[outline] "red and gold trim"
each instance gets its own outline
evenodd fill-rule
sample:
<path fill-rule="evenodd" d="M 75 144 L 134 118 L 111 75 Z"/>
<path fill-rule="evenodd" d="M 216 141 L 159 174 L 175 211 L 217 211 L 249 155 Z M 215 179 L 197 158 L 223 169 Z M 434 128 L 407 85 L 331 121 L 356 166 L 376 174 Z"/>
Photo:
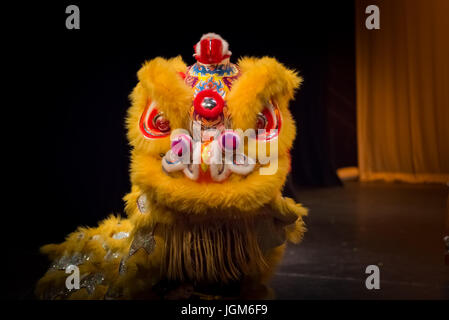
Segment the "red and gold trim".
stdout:
<path fill-rule="evenodd" d="M 163 113 L 159 112 L 156 107 L 156 102 L 149 100 L 147 106 L 142 114 L 139 122 L 139 126 L 140 130 L 145 137 L 149 139 L 155 139 L 162 138 L 166 137 L 170 135 L 170 127 L 168 119 L 164 117 Z"/>

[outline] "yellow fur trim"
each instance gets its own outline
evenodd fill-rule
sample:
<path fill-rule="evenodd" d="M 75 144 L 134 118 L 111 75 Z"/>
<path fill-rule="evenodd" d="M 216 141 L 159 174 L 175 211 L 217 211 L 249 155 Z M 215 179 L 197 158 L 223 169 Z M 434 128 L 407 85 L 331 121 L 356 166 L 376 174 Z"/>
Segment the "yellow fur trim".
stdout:
<path fill-rule="evenodd" d="M 288 109 L 288 103 L 293 98 L 295 90 L 302 83 L 302 78 L 298 76 L 296 72 L 285 67 L 273 58 L 265 57 L 260 59 L 244 57 L 238 61 L 241 72 L 241 77 L 234 82 L 233 87 L 227 99 L 227 103 L 228 109 L 232 117 L 233 128 L 245 130 L 250 128 L 255 129 L 257 113 L 262 111 L 268 101 L 273 100 L 277 103 L 282 115 L 283 121 L 281 130 L 280 145 L 279 144 L 281 154 L 291 147 L 295 134 L 295 128 L 293 119 Z"/>
<path fill-rule="evenodd" d="M 275 217 L 286 224 L 287 224 L 285 228 L 287 237 L 288 240 L 293 243 L 298 243 L 302 240 L 303 236 L 306 231 L 305 225 L 303 219 L 308 214 L 308 210 L 300 204 L 296 203 L 293 199 L 286 197 L 282 197 L 280 193 L 271 204 L 273 211 Z"/>
<path fill-rule="evenodd" d="M 180 215 L 195 214 L 212 217 L 214 212 L 218 214 L 228 211 L 234 218 L 255 214 L 257 210 L 270 201 L 284 185 L 289 165 L 289 160 L 287 156 L 280 157 L 278 161 L 278 169 L 275 175 L 261 175 L 257 169 L 247 176 L 231 175 L 228 180 L 221 183 L 200 183 L 191 180 L 181 174 L 173 177 L 163 173 L 159 160 L 148 155 L 135 153 L 132 162 L 131 179 L 132 183 L 138 185 L 140 189 L 145 190 L 155 205 L 167 207 L 177 211 Z"/>
<path fill-rule="evenodd" d="M 170 122 L 171 129 L 182 128 L 186 128 L 189 118 L 188 114 L 191 107 L 193 96 L 193 91 L 184 83 L 182 78 L 178 72 L 186 72 L 186 66 L 180 57 L 176 57 L 168 60 L 161 58 L 157 58 L 145 63 L 138 73 L 139 82 L 130 96 L 132 104 L 128 111 L 128 115 L 126 120 L 128 132 L 128 138 L 131 145 L 139 150 L 156 155 L 160 153 L 165 153 L 170 147 L 170 141 L 169 137 L 149 140 L 144 137 L 139 128 L 139 122 L 142 114 L 149 100 L 156 102 L 156 107 Z"/>

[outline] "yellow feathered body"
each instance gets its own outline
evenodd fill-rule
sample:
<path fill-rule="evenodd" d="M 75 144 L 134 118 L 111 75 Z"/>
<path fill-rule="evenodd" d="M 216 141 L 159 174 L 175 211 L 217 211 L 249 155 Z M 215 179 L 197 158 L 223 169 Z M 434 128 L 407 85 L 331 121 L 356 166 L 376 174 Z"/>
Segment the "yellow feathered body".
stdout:
<path fill-rule="evenodd" d="M 277 136 L 276 173 L 263 176 L 257 169 L 265 165 L 257 162 L 255 170 L 245 175 L 232 174 L 223 181 L 191 180 L 180 171 L 168 173 L 160 164 L 172 146 L 170 135 L 150 139 L 142 133 L 142 118 L 150 102 L 156 102 L 158 112 L 168 120 L 171 128 L 190 129 L 194 88 L 187 84 L 185 76 L 189 69 L 179 57 L 171 59 L 156 58 L 144 64 L 138 74 L 139 81 L 130 97 L 132 103 L 127 116 L 128 137 L 131 147 L 131 176 L 132 190 L 124 197 L 127 219 L 111 216 L 94 228 L 81 228 L 69 235 L 63 243 L 46 245 L 40 249 L 53 261 L 49 270 L 37 284 L 36 295 L 44 299 L 151 299 L 188 298 L 194 295 L 205 298 L 244 297 L 260 298 L 268 296 L 266 285 L 280 260 L 287 240 L 298 243 L 305 230 L 302 218 L 308 211 L 291 199 L 282 197 L 282 191 L 290 166 L 290 151 L 296 132 L 295 123 L 288 109 L 288 105 L 301 81 L 297 74 L 272 58 L 242 58 L 237 64 L 239 73 L 224 97 L 226 112 L 229 116 L 232 130 L 254 128 L 258 116 L 269 101 L 275 101 L 277 109 L 282 117 L 282 125 Z M 66 268 L 70 265 L 78 266 L 80 273 L 80 289 L 68 290 L 66 286 Z M 245 148 L 247 155 L 252 151 Z"/>

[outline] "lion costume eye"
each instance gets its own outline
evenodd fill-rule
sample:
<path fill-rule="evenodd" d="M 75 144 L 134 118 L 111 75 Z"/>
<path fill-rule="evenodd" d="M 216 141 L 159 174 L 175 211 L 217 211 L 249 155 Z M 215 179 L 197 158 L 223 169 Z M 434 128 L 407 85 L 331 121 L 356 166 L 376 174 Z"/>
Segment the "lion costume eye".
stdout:
<path fill-rule="evenodd" d="M 150 139 L 154 139 L 166 137 L 170 135 L 170 125 L 168 120 L 163 113 L 157 111 L 155 102 L 149 101 L 147 106 L 141 116 L 139 125 L 142 133 L 146 138 Z"/>
<path fill-rule="evenodd" d="M 281 114 L 275 102 L 270 101 L 262 111 L 262 112 L 257 115 L 256 127 L 257 135 L 257 140 L 263 140 L 268 141 L 276 138 L 279 134 L 281 127 L 282 121 Z M 265 130 L 260 132 L 259 130 Z"/>

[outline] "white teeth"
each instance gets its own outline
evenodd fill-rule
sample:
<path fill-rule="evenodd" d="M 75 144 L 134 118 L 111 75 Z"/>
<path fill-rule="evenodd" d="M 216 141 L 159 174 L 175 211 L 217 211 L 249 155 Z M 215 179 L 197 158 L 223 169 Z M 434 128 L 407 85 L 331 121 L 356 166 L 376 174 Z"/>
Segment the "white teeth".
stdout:
<path fill-rule="evenodd" d="M 187 165 L 182 163 L 182 158 L 177 157 L 173 154 L 171 150 L 169 150 L 165 155 L 162 160 L 162 165 L 165 171 L 168 172 L 173 172 L 181 170 L 183 170 Z"/>
<path fill-rule="evenodd" d="M 214 181 L 220 182 L 224 180 L 229 176 L 231 172 L 228 166 L 229 165 L 224 164 L 223 162 L 222 151 L 220 147 L 218 142 L 215 140 L 210 144 L 211 148 L 211 157 L 209 165 L 211 176 Z"/>
<path fill-rule="evenodd" d="M 210 166 L 210 170 L 211 176 L 214 181 L 220 182 L 224 180 L 230 176 L 231 171 L 228 165 L 224 164 L 213 164 L 211 165 Z"/>
<path fill-rule="evenodd" d="M 244 175 L 246 175 L 253 171 L 255 166 L 255 160 L 246 156 L 247 155 L 241 154 L 237 154 L 236 157 L 235 161 L 232 159 L 228 159 L 227 163 L 231 171 L 237 174 Z"/>
<path fill-rule="evenodd" d="M 210 144 L 211 150 L 210 158 L 208 161 L 209 168 L 212 179 L 217 182 L 221 182 L 228 178 L 232 172 L 241 175 L 247 175 L 255 169 L 255 162 L 252 158 L 248 157 L 242 153 L 235 155 L 235 160 L 233 154 L 222 156 L 222 151 L 216 141 L 214 141 Z M 194 145 L 193 156 L 193 164 L 188 164 L 180 157 L 178 157 L 170 150 L 166 153 L 162 160 L 163 169 L 168 173 L 174 172 L 182 170 L 187 177 L 192 180 L 197 180 L 199 177 L 201 158 L 201 145 Z"/>
<path fill-rule="evenodd" d="M 186 166 L 183 171 L 186 176 L 190 179 L 193 180 L 197 180 L 199 176 L 199 165 L 197 164 L 190 164 Z"/>

